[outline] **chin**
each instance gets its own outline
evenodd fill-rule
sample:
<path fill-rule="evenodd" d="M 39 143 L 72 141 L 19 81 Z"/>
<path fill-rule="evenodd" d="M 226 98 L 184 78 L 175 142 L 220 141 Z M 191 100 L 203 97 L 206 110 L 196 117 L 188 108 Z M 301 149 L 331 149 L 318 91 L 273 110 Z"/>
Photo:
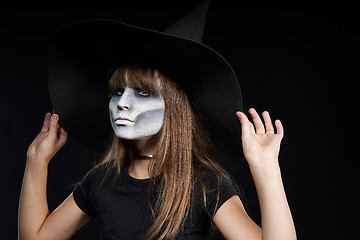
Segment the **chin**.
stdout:
<path fill-rule="evenodd" d="M 115 132 L 116 136 L 121 139 L 128 140 L 134 140 L 141 139 L 145 137 L 148 137 L 143 135 L 131 133 L 126 133 L 123 131 L 121 132 Z"/>
<path fill-rule="evenodd" d="M 117 133 L 115 133 L 118 138 L 125 140 L 131 140 L 138 139 L 136 137 L 127 135 L 122 133 L 121 134 Z"/>
<path fill-rule="evenodd" d="M 120 132 L 115 132 L 116 136 L 121 139 L 126 140 L 138 140 L 146 138 L 155 136 L 158 133 L 141 134 L 127 134 L 123 132 L 119 133 Z"/>

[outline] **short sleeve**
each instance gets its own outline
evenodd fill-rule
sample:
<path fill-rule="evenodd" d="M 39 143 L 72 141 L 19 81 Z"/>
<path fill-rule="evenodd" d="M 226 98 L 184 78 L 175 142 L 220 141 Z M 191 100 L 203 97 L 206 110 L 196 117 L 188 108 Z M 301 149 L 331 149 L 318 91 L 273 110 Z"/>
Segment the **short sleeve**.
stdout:
<path fill-rule="evenodd" d="M 236 187 L 234 182 L 229 179 L 229 178 L 219 174 L 218 179 L 214 173 L 209 173 L 211 174 L 206 174 L 206 178 L 204 180 L 206 192 L 206 203 L 205 210 L 207 215 L 212 219 L 219 208 L 229 199 L 233 196 L 236 195 L 240 197 L 240 194 Z"/>
<path fill-rule="evenodd" d="M 73 193 L 73 195 L 75 202 L 81 210 L 87 214 L 92 216 L 96 215 L 96 210 L 94 202 L 94 191 L 95 185 L 98 169 L 94 167 L 82 178 L 80 182 L 78 182 L 74 188 Z"/>

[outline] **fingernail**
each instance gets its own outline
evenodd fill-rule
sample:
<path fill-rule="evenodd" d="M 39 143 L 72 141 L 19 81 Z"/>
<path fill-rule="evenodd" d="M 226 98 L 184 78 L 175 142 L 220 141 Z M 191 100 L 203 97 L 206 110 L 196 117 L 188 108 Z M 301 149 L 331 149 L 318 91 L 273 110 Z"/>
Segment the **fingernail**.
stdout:
<path fill-rule="evenodd" d="M 53 114 L 51 118 L 54 120 L 58 120 L 58 116 L 59 115 Z"/>

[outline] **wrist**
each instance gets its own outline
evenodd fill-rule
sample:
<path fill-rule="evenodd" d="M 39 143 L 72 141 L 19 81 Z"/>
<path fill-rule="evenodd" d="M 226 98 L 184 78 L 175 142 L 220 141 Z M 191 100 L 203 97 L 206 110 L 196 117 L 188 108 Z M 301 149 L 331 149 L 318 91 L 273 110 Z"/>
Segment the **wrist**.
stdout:
<path fill-rule="evenodd" d="M 31 156 L 27 156 L 27 166 L 33 168 L 47 168 L 50 161 L 51 160 L 49 160 L 45 158 Z"/>
<path fill-rule="evenodd" d="M 274 170 L 280 168 L 278 158 L 274 157 L 275 158 L 263 158 L 251 159 L 247 160 L 248 164 L 251 169 L 258 170 Z"/>
<path fill-rule="evenodd" d="M 274 178 L 275 177 L 280 175 L 281 174 L 280 169 L 279 162 L 278 164 L 277 158 L 276 160 L 262 161 L 255 162 L 249 163 L 249 167 L 252 175 L 255 181 L 255 178 L 260 179 L 269 180 Z"/>

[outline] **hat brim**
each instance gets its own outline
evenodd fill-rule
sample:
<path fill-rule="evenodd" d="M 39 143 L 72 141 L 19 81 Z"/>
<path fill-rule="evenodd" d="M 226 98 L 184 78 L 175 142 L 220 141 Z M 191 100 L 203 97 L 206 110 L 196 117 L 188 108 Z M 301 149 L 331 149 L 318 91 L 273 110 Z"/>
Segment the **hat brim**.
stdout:
<path fill-rule="evenodd" d="M 93 149 L 100 152 L 104 151 L 112 131 L 110 122 L 106 89 L 109 80 L 107 75 L 109 70 L 121 65 L 129 63 L 141 63 L 158 69 L 178 83 L 186 93 L 193 108 L 200 116 L 203 126 L 207 132 L 218 156 L 226 169 L 236 170 L 242 160 L 242 151 L 240 139 L 240 125 L 235 116 L 235 112 L 243 109 L 241 93 L 237 78 L 232 68 L 222 56 L 203 44 L 163 33 L 126 24 L 118 21 L 105 19 L 98 19 L 75 22 L 58 29 L 49 41 L 48 77 L 49 83 L 49 92 L 54 111 L 60 115 L 60 123 L 71 136 Z"/>

